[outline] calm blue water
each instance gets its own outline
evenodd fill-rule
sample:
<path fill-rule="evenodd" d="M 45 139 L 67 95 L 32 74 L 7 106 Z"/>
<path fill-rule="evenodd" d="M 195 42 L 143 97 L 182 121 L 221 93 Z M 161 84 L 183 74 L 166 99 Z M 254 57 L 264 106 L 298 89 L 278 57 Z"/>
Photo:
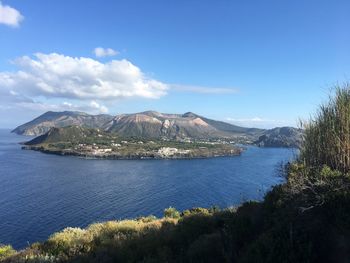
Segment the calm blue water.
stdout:
<path fill-rule="evenodd" d="M 159 216 L 166 207 L 173 206 L 180 210 L 198 206 L 207 207 L 214 205 L 225 207 L 238 204 L 247 199 L 261 199 L 264 192 L 273 185 L 281 183 L 281 179 L 276 174 L 276 166 L 279 162 L 290 160 L 296 152 L 288 149 L 250 147 L 240 157 L 187 160 L 88 160 L 75 157 L 64 157 L 32 151 L 21 150 L 18 142 L 28 140 L 28 137 L 10 134 L 8 130 L 0 130 L 0 243 L 11 244 L 16 248 L 21 248 L 30 243 L 46 239 L 50 234 L 69 226 L 83 227 L 94 222 L 153 214 Z"/>

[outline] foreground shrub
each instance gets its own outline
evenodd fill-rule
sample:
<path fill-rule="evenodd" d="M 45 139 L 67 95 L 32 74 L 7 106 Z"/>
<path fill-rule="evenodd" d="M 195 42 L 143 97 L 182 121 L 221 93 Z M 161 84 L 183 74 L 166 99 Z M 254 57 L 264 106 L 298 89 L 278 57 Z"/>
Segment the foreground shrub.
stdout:
<path fill-rule="evenodd" d="M 180 212 L 178 211 L 174 208 L 172 207 L 170 207 L 164 210 L 164 217 L 169 218 L 173 218 L 175 219 L 180 218 Z"/>
<path fill-rule="evenodd" d="M 7 245 L 0 245 L 0 260 L 10 256 L 14 254 L 16 251 L 11 247 L 13 246 Z"/>
<path fill-rule="evenodd" d="M 43 246 L 46 251 L 51 255 L 59 256 L 63 258 L 68 258 L 76 254 L 88 252 L 88 248 L 85 244 L 89 241 L 87 234 L 86 236 L 87 231 L 79 228 L 71 228 L 69 227 L 60 232 L 54 234 L 45 242 Z"/>

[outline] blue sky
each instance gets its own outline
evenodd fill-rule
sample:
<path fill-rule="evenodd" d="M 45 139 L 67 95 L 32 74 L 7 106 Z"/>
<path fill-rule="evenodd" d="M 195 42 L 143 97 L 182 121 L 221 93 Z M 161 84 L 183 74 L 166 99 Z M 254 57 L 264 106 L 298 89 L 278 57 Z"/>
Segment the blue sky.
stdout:
<path fill-rule="evenodd" d="M 201 1 L 197 0 L 171 1 L 146 1 L 138 0 L 119 1 L 75 0 L 45 1 L 1 0 L 0 10 L 0 127 L 12 128 L 48 110 L 79 110 L 95 113 L 115 114 L 148 110 L 172 113 L 182 113 L 190 111 L 212 118 L 252 127 L 296 126 L 298 118 L 307 118 L 326 97 L 332 85 L 349 80 L 350 64 L 350 1 L 268 1 Z M 99 47 L 98 53 L 93 52 Z"/>

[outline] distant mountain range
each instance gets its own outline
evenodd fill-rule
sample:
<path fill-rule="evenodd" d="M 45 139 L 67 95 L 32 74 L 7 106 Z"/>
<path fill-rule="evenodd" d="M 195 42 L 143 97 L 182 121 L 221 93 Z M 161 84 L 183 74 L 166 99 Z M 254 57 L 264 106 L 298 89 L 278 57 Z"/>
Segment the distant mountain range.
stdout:
<path fill-rule="evenodd" d="M 206 118 L 191 112 L 183 114 L 166 114 L 153 111 L 148 111 L 132 114 L 124 114 L 113 116 L 104 114 L 98 115 L 91 115 L 86 113 L 73 111 L 55 112 L 49 111 L 31 121 L 17 127 L 12 132 L 23 135 L 29 135 L 36 136 L 45 134 L 53 127 L 58 128 L 70 126 L 77 126 L 91 128 L 100 129 L 106 132 L 115 133 L 122 137 L 134 137 L 164 139 L 177 140 L 192 140 L 196 139 L 200 140 L 223 139 L 233 140 L 240 142 L 256 143 L 261 146 L 296 147 L 301 139 L 301 131 L 295 128 L 289 127 L 268 130 L 253 128 L 246 128 L 227 123 Z"/>

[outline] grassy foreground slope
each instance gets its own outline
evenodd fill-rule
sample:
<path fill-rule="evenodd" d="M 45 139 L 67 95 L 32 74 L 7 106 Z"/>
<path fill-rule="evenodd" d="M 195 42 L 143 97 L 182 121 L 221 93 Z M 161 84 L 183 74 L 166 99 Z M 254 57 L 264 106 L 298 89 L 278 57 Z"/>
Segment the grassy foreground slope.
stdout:
<path fill-rule="evenodd" d="M 281 172 L 286 178 L 286 183 L 275 187 L 267 194 L 262 202 L 246 202 L 236 209 L 226 209 L 222 210 L 197 208 L 180 213 L 173 208 L 165 209 L 164 218 L 158 219 L 151 216 L 132 220 L 116 221 L 94 224 L 85 229 L 69 228 L 52 235 L 46 242 L 34 244 L 22 251 L 16 252 L 9 246 L 3 246 L 0 250 L 0 257 L 6 262 L 350 262 L 350 163 L 349 159 L 350 127 L 350 86 L 346 85 L 337 89 L 334 97 L 326 104 L 322 106 L 314 118 L 304 124 L 305 136 L 299 160 L 286 166 Z"/>

